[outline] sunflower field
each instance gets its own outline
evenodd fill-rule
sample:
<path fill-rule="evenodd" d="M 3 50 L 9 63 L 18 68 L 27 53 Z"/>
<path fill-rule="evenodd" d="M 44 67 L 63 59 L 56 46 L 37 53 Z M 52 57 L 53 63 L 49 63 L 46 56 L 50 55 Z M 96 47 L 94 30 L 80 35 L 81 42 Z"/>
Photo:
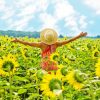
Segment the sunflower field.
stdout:
<path fill-rule="evenodd" d="M 52 71 L 49 75 L 49 73 L 41 69 L 40 62 L 41 64 L 41 49 L 34 47 L 26 46 L 22 44 L 18 43 L 10 42 L 14 39 L 12 37 L 4 36 L 0 36 L 0 100 L 100 100 L 100 39 L 85 38 L 81 38 L 75 41 L 60 47 L 50 56 L 51 61 L 53 61 L 57 62 L 58 66 L 58 70 L 56 71 Z M 24 37 L 19 37 L 19 39 L 30 42 L 32 42 L 36 41 L 36 42 L 40 41 L 39 39 Z M 58 40 L 61 41 L 67 39 L 66 37 Z"/>

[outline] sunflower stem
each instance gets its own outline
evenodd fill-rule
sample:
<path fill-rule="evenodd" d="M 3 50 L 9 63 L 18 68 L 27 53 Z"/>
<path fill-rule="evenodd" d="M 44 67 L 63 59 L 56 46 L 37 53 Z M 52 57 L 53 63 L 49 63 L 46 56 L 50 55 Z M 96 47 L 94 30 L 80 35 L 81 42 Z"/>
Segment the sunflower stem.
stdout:
<path fill-rule="evenodd" d="M 39 91 L 38 82 L 37 76 L 36 79 L 36 84 L 37 92 L 39 95 Z"/>
<path fill-rule="evenodd" d="M 10 89 L 10 100 L 12 100 L 12 77 L 10 71 L 10 67 L 9 69 L 9 77 Z"/>
<path fill-rule="evenodd" d="M 94 90 L 92 85 L 90 85 L 90 91 L 91 99 L 94 100 L 95 100 L 95 95 L 93 90 Z"/>
<path fill-rule="evenodd" d="M 59 96 L 59 99 L 62 100 L 63 100 L 63 97 L 62 92 Z"/>

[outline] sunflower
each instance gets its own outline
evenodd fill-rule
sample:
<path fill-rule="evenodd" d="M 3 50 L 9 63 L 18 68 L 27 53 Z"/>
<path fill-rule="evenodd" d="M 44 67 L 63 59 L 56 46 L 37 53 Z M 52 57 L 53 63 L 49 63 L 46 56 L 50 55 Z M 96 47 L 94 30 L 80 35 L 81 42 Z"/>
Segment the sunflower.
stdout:
<path fill-rule="evenodd" d="M 64 75 L 62 76 L 66 76 L 68 71 L 67 67 L 63 66 L 61 63 L 59 66 L 58 64 L 58 68 L 59 68 L 56 73 L 59 74 Z"/>
<path fill-rule="evenodd" d="M 48 73 L 44 70 L 40 70 L 42 69 L 38 70 L 36 73 L 36 77 L 41 80 L 42 80 L 44 75 Z"/>
<path fill-rule="evenodd" d="M 66 56 L 64 53 L 62 57 L 64 62 L 69 63 L 69 59 L 67 58 L 67 54 Z"/>
<path fill-rule="evenodd" d="M 15 56 L 14 56 L 10 54 L 6 55 L 8 56 L 4 56 L 1 60 L 0 58 L 0 75 L 5 76 L 13 75 L 13 74 L 18 66 L 19 66 L 18 62 L 16 60 Z"/>
<path fill-rule="evenodd" d="M 61 75 L 62 81 L 66 81 L 66 77 L 65 76 L 67 75 L 68 71 L 67 67 L 66 67 L 61 64 L 59 65 L 58 66 L 59 69 L 56 71 L 56 75 L 57 74 Z"/>
<path fill-rule="evenodd" d="M 96 49 L 97 48 L 96 44 L 92 43 L 92 50 L 91 48 L 92 51 Z"/>
<path fill-rule="evenodd" d="M 92 45 L 91 42 L 87 42 L 86 47 L 87 45 L 88 50 L 91 50 L 92 49 Z"/>
<path fill-rule="evenodd" d="M 56 74 L 60 75 L 62 78 L 63 76 L 61 72 L 62 67 L 63 69 L 63 65 L 61 64 L 59 65 L 58 66 L 58 71 L 57 69 Z"/>
<path fill-rule="evenodd" d="M 95 49 L 92 53 L 92 58 L 94 59 L 100 57 L 100 51 L 97 49 Z"/>
<path fill-rule="evenodd" d="M 59 56 L 58 52 L 55 52 L 50 55 L 50 60 L 54 62 L 56 62 L 57 61 Z"/>
<path fill-rule="evenodd" d="M 83 83 L 84 79 L 85 81 L 84 74 L 78 72 L 80 71 L 70 71 L 66 76 L 66 78 L 69 84 L 70 84 L 77 90 L 81 90 L 79 89 L 83 88 L 84 84 Z"/>
<path fill-rule="evenodd" d="M 83 51 L 88 51 L 88 49 L 87 45 L 84 45 L 80 47 L 80 50 Z"/>
<path fill-rule="evenodd" d="M 68 44 L 65 46 L 70 50 L 74 51 L 74 49 L 72 45 Z"/>
<path fill-rule="evenodd" d="M 98 61 L 95 66 L 96 67 L 95 71 L 96 75 L 100 77 L 100 59 L 99 57 Z"/>
<path fill-rule="evenodd" d="M 43 78 L 42 83 L 40 85 L 40 89 L 43 91 L 42 94 L 47 96 L 53 98 L 60 95 L 62 93 L 63 89 L 63 85 L 61 79 L 61 75 L 56 74 L 52 73 L 50 74 L 46 74 Z"/>

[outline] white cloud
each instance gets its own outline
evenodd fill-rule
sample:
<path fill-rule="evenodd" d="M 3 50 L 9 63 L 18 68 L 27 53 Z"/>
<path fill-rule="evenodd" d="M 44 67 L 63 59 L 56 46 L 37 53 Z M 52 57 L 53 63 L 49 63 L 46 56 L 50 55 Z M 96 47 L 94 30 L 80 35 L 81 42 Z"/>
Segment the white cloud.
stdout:
<path fill-rule="evenodd" d="M 57 27 L 56 22 L 57 24 L 57 21 L 55 17 L 47 13 L 42 13 L 41 15 L 40 13 L 40 18 L 43 24 L 41 28 L 41 30 L 45 28 L 52 28 L 56 30 L 58 30 Z"/>
<path fill-rule="evenodd" d="M 44 26 L 50 27 L 54 27 L 56 23 L 56 21 L 54 17 L 54 16 L 51 15 L 46 13 L 44 13 L 40 15 L 41 21 L 42 21 Z"/>
<path fill-rule="evenodd" d="M 56 28 L 57 31 L 58 29 L 58 33 L 61 29 L 62 30 L 60 26 L 59 28 L 57 24 L 60 20 L 64 19 L 65 23 L 65 27 L 69 27 L 72 31 L 76 31 L 76 28 L 78 31 L 78 28 L 76 20 L 74 20 L 74 16 L 76 15 L 76 11 L 74 9 L 72 5 L 70 5 L 68 1 L 64 0 L 54 0 L 56 1 L 51 0 L 52 3 L 54 7 L 54 10 L 52 15 L 48 13 L 45 13 L 45 12 L 40 15 L 40 18 L 43 24 L 42 28 L 43 27 L 44 28 L 45 27 Z"/>
<path fill-rule="evenodd" d="M 81 29 L 85 29 L 86 28 L 88 23 L 86 21 L 86 16 L 82 15 L 81 15 L 79 20 L 79 24 Z"/>
<path fill-rule="evenodd" d="M 65 21 L 66 21 L 65 27 L 68 27 L 70 29 L 71 33 L 72 34 L 68 34 L 71 36 L 75 36 L 76 35 L 81 31 L 79 26 L 78 25 L 77 18 L 73 16 L 68 16 L 70 17 L 66 17 Z"/>
<path fill-rule="evenodd" d="M 23 17 L 23 20 L 22 18 L 19 20 L 14 22 L 10 21 L 11 23 L 9 27 L 13 28 L 17 30 L 22 30 L 26 28 L 28 23 L 30 20 L 31 18 L 32 20 L 33 16 L 26 16 L 28 17 Z"/>
<path fill-rule="evenodd" d="M 12 2 L 11 4 L 4 0 L 0 0 L 0 10 L 1 14 L 0 19 L 5 21 L 5 22 L 10 30 L 11 27 L 11 29 L 13 28 L 17 30 L 20 29 L 22 30 L 26 28 L 27 26 L 28 28 L 29 21 L 37 14 L 35 13 L 41 12 L 45 12 L 45 10 L 46 10 L 48 6 L 48 2 L 47 1 L 49 0 L 40 0 L 42 1 L 38 0 L 37 1 L 35 0 L 16 0 L 12 1 Z"/>
<path fill-rule="evenodd" d="M 31 6 L 28 6 L 22 9 L 20 9 L 20 11 L 17 15 L 17 17 L 22 17 L 30 15 L 30 16 L 34 14 L 36 9 L 34 6 L 30 5 Z"/>
<path fill-rule="evenodd" d="M 18 1 L 16 0 L 15 4 L 16 8 L 18 8 L 20 12 L 19 12 L 19 15 L 21 14 L 21 15 L 24 15 L 24 12 L 26 16 L 27 14 L 32 14 L 36 12 L 39 12 L 39 11 L 45 11 L 47 7 L 46 6 L 48 6 L 48 4 L 47 4 L 47 0 L 41 0 L 41 1 L 40 0 L 37 0 L 37 1 L 36 0 L 18 0 Z M 18 2 L 19 1 L 19 2 Z"/>
<path fill-rule="evenodd" d="M 72 15 L 73 14 L 75 14 L 75 11 L 72 5 L 70 5 L 68 1 L 64 0 L 61 0 L 61 2 L 59 1 L 60 2 L 56 2 L 55 7 L 55 12 L 54 12 L 57 19 L 60 19 L 65 18 Z"/>
<path fill-rule="evenodd" d="M 6 1 L 4 0 L 0 0 L 0 15 L 1 13 L 0 19 L 2 20 L 6 20 L 6 21 L 13 16 L 14 16 L 14 12 L 15 13 L 12 7 L 13 6 L 8 6 Z"/>
<path fill-rule="evenodd" d="M 49 5 L 49 1 L 47 0 L 36 0 L 38 1 L 34 0 L 36 6 L 35 6 L 38 12 L 46 12 L 48 5 Z M 34 3 L 33 2 L 33 4 L 34 4 Z"/>
<path fill-rule="evenodd" d="M 0 0 L 0 12 L 2 12 L 2 11 L 5 7 L 5 1 L 4 0 Z"/>
<path fill-rule="evenodd" d="M 83 0 L 83 2 L 96 12 L 97 15 L 100 15 L 100 0 Z"/>
<path fill-rule="evenodd" d="M 55 17 L 56 15 L 57 19 L 64 19 L 65 21 L 65 25 L 63 25 L 71 31 L 71 33 L 74 33 L 72 34 L 68 34 L 71 35 L 75 35 L 79 33 L 80 32 L 82 31 L 80 30 L 84 28 L 85 29 L 87 24 L 86 19 L 86 17 L 81 15 L 75 10 L 74 6 L 71 5 L 68 1 L 64 0 L 60 1 L 62 2 L 58 1 L 60 2 L 56 2 L 55 9 L 56 7 L 55 13 Z"/>
<path fill-rule="evenodd" d="M 17 16 L 25 16 L 30 15 L 30 16 L 38 12 L 45 12 L 45 10 L 46 10 L 48 5 L 47 0 L 40 0 L 42 1 L 36 0 L 38 1 L 34 0 L 19 0 L 19 3 L 17 0 L 15 4 L 16 4 L 19 10 L 19 12 Z M 19 5 L 20 5 L 20 6 L 19 7 Z"/>
<path fill-rule="evenodd" d="M 87 24 L 88 24 L 86 20 L 86 16 L 84 16 L 78 13 L 75 9 L 69 2 L 70 1 L 64 0 L 51 0 L 52 3 L 54 7 L 53 13 L 52 15 L 48 13 L 45 12 L 40 15 L 40 18 L 43 23 L 43 28 L 47 26 L 48 27 L 53 28 L 57 28 L 55 29 L 59 31 L 57 32 L 61 32 L 62 28 L 61 30 L 62 27 L 60 27 L 56 24 L 61 20 L 64 20 L 64 26 L 65 28 L 70 30 L 71 33 L 74 33 L 72 34 L 68 34 L 71 35 L 75 35 L 79 33 L 80 31 L 81 33 L 81 30 L 86 28 Z"/>
<path fill-rule="evenodd" d="M 22 8 L 26 7 L 31 4 L 32 4 L 32 0 L 14 0 L 14 4 L 16 8 Z M 35 0 L 33 0 L 33 1 L 34 1 Z"/>
<path fill-rule="evenodd" d="M 13 9 L 12 11 L 12 8 L 9 8 L 5 7 L 5 9 L 3 11 L 3 16 L 1 16 L 2 21 L 3 20 L 7 20 L 13 16 L 14 16 L 15 13 Z"/>

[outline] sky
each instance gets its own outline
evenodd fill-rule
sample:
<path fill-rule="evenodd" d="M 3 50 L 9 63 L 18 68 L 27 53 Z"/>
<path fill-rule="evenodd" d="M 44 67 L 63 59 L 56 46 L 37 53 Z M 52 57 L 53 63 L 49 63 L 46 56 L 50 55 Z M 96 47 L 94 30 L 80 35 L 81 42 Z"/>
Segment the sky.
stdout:
<path fill-rule="evenodd" d="M 0 30 L 7 30 L 26 31 L 40 31 L 46 28 L 51 28 L 55 30 L 58 34 L 61 34 L 65 36 L 75 36 L 79 34 L 81 32 L 87 32 L 88 34 L 88 36 L 93 36 L 100 35 L 100 0 L 0 0 Z"/>

